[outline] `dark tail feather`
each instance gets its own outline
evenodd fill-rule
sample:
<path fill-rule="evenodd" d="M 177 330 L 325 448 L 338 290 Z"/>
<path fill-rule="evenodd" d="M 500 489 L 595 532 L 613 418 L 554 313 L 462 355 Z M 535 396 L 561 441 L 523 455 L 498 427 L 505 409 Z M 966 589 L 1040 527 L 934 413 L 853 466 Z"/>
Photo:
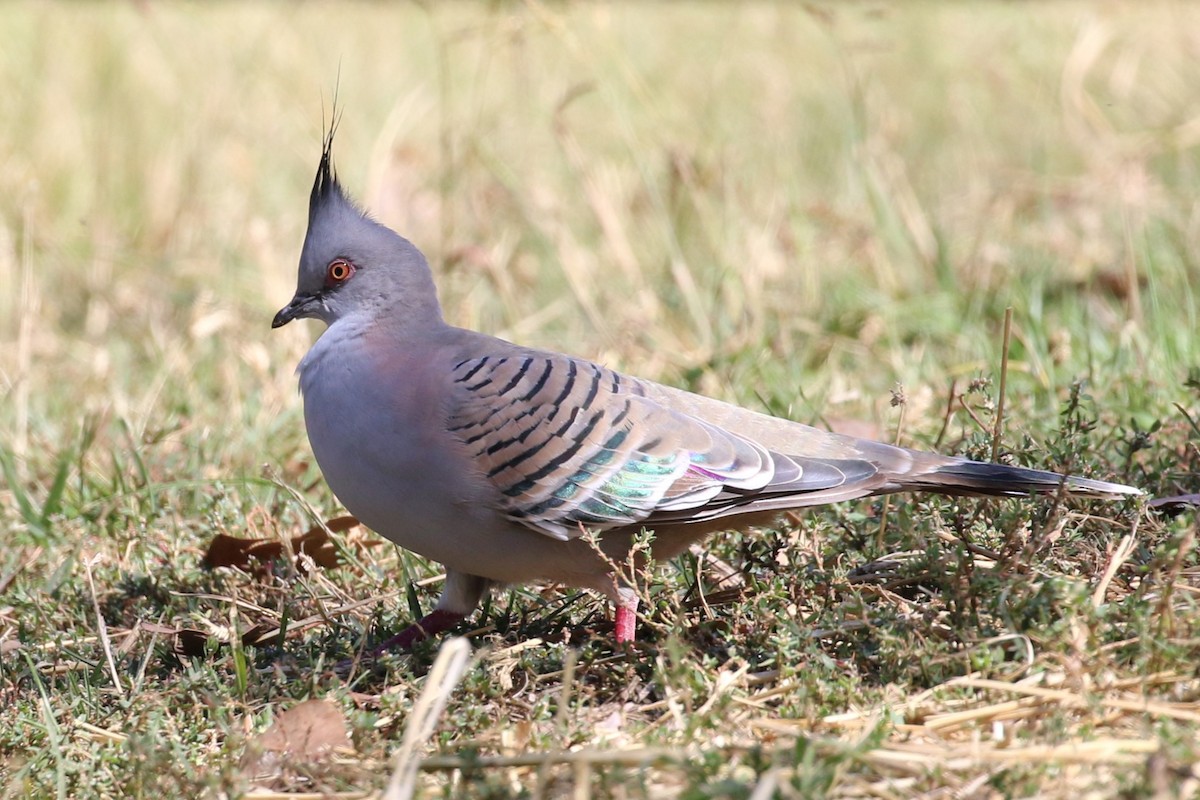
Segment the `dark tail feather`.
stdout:
<path fill-rule="evenodd" d="M 1052 472 L 987 463 L 962 460 L 946 464 L 922 476 L 915 476 L 911 484 L 906 482 L 904 489 L 923 490 L 955 494 L 972 494 L 1002 496 L 1026 496 L 1030 494 L 1054 494 L 1065 484 L 1066 493 L 1077 496 L 1108 498 L 1122 496 L 1135 496 L 1143 494 L 1140 490 L 1130 486 L 1074 476 L 1065 476 Z"/>

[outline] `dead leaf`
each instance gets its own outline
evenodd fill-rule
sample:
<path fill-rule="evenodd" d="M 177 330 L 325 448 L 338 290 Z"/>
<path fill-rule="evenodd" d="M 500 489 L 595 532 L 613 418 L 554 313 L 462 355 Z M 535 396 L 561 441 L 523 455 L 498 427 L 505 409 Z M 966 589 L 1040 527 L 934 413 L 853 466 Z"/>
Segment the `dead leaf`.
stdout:
<path fill-rule="evenodd" d="M 292 551 L 298 555 L 308 555 L 317 566 L 326 569 L 334 569 L 339 565 L 337 548 L 324 529 L 320 528 L 313 528 L 302 536 L 291 540 Z M 303 571 L 304 567 L 303 562 L 298 559 L 297 566 Z"/>
<path fill-rule="evenodd" d="M 191 629 L 180 629 L 174 632 L 175 638 L 175 650 L 177 654 L 195 658 L 204 657 L 207 652 L 208 636 L 207 632 Z"/>
<path fill-rule="evenodd" d="M 334 518 L 326 522 L 326 526 L 330 531 L 338 533 L 344 532 L 361 524 L 358 519 L 353 516 L 347 515 Z"/>
<path fill-rule="evenodd" d="M 246 646 L 258 646 L 270 643 L 271 641 L 279 638 L 280 626 L 278 623 L 261 623 L 254 626 L 243 634 L 241 638 L 242 644 Z"/>
<path fill-rule="evenodd" d="M 256 743 L 265 752 L 274 752 L 294 759 L 311 760 L 319 758 L 337 747 L 350 747 L 350 742 L 344 716 L 339 708 L 327 700 L 311 699 L 302 702 L 279 714 L 269 728 L 257 738 Z"/>
<path fill-rule="evenodd" d="M 255 782 L 269 782 L 284 775 L 292 767 L 310 765 L 328 758 L 336 748 L 352 748 L 344 715 L 338 707 L 325 700 L 311 699 L 300 703 L 277 715 L 271 726 L 249 742 L 242 760 L 242 770 Z"/>
<path fill-rule="evenodd" d="M 209 568 L 232 567 L 243 570 L 261 572 L 263 564 L 282 557 L 284 553 L 284 543 L 278 539 L 246 539 L 218 533 L 212 540 L 205 554 L 204 561 Z M 336 547 L 326 531 L 343 532 L 359 524 L 358 520 L 349 515 L 330 520 L 325 526 L 314 526 L 301 536 L 290 538 L 291 551 L 297 555 L 307 555 L 319 568 L 332 569 L 339 565 Z M 297 558 L 297 569 L 302 571 L 306 568 L 304 559 Z"/>

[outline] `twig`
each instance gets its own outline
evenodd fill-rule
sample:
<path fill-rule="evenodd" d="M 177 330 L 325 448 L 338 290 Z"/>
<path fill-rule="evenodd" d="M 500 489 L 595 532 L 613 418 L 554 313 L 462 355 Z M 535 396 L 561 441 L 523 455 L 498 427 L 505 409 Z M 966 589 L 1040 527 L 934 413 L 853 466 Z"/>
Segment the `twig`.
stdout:
<path fill-rule="evenodd" d="M 959 395 L 958 401 L 962 409 L 966 411 L 969 416 L 983 432 L 987 432 L 988 427 L 976 413 L 967 403 L 964 395 Z"/>
<path fill-rule="evenodd" d="M 1003 427 L 1010 342 L 1013 309 L 1010 305 L 1005 311 L 1002 345 L 1002 355 L 998 401 L 993 433 L 991 461 L 995 462 L 998 458 Z"/>
<path fill-rule="evenodd" d="M 942 425 L 934 444 L 934 450 L 939 450 L 942 444 L 954 412 L 954 405 L 956 396 L 957 384 L 957 379 L 952 379 L 947 399 L 947 402 Z"/>
<path fill-rule="evenodd" d="M 956 536 L 947 532 L 938 532 L 938 538 L 943 541 L 953 545 L 961 545 L 969 552 L 974 555 L 981 556 L 997 563 L 1001 558 L 1001 554 L 994 550 L 977 544 L 967 539 Z"/>

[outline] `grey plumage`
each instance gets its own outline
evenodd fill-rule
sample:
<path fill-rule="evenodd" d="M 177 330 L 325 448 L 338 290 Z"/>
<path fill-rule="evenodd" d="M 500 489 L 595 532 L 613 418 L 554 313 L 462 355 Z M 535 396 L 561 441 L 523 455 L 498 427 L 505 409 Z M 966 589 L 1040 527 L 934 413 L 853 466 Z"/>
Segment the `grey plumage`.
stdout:
<path fill-rule="evenodd" d="M 1057 474 L 967 461 L 837 435 L 792 422 L 772 436 L 777 419 L 628 377 L 583 360 L 530 351 L 467 359 L 455 365 L 449 431 L 459 436 L 499 491 L 505 513 L 515 521 L 559 539 L 572 538 L 584 527 L 599 531 L 634 525 L 684 524 L 745 514 L 815 505 L 869 495 L 915 490 L 952 494 L 1016 496 L 1056 491 L 1065 479 Z M 1065 487 L 1072 494 L 1109 495 L 1127 493 L 1127 487 L 1070 476 Z M 758 428 L 764 434 L 757 439 L 740 431 Z"/>
<path fill-rule="evenodd" d="M 314 184 L 295 297 L 274 319 L 275 328 L 297 317 L 318 317 L 330 326 L 299 365 L 309 439 L 328 482 L 351 513 L 398 544 L 446 564 L 449 580 L 436 612 L 400 636 L 402 646 L 446 626 L 471 610 L 489 583 L 549 579 L 603 591 L 618 601 L 618 640 L 632 636 L 631 594 L 617 584 L 604 557 L 581 534 L 595 531 L 605 555 L 620 559 L 642 527 L 656 530 L 656 555 L 668 558 L 714 529 L 733 528 L 782 510 L 900 491 L 1009 496 L 1060 491 L 1101 498 L 1139 494 L 1133 487 L 1040 471 L 979 463 L 842 436 L 624 375 L 579 358 L 528 349 L 444 323 L 429 267 L 417 247 L 365 215 L 347 197 L 334 176 L 328 137 Z"/>

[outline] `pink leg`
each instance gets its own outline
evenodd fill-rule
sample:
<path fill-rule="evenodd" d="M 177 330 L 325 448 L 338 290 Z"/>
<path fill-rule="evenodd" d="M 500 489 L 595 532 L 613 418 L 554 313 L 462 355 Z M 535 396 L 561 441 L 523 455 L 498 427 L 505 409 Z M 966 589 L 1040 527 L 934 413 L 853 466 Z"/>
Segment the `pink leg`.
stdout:
<path fill-rule="evenodd" d="M 636 637 L 636 612 L 638 605 L 638 597 L 632 589 L 625 587 L 618 590 L 618 598 L 616 602 L 614 625 L 615 629 L 615 639 L 617 645 L 633 644 Z"/>
<path fill-rule="evenodd" d="M 389 651 L 408 651 L 418 642 L 449 629 L 457 624 L 465 618 L 465 614 L 440 609 L 436 609 L 383 643 L 372 649 L 371 656 L 377 656 Z"/>

